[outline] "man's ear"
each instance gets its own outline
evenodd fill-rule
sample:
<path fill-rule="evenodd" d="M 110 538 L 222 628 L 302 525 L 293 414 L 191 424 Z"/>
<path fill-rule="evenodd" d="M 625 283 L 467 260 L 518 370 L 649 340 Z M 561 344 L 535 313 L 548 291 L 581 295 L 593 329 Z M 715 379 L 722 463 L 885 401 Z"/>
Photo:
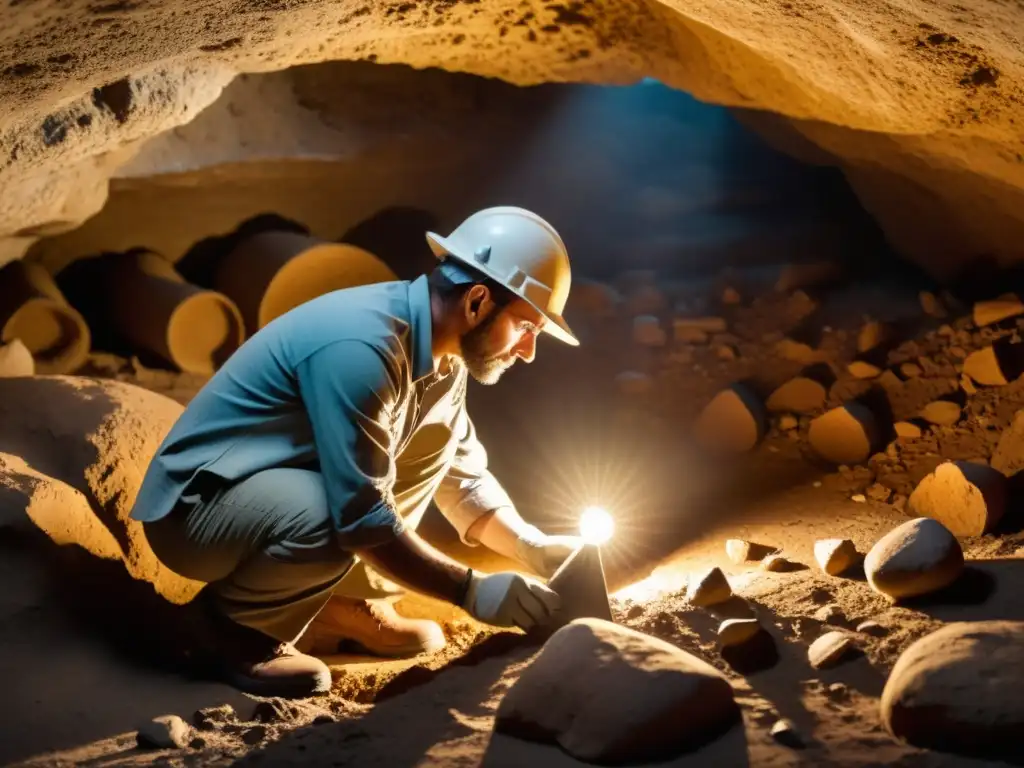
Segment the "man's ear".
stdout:
<path fill-rule="evenodd" d="M 478 324 L 490 313 L 493 302 L 490 296 L 490 292 L 484 285 L 476 284 L 467 291 L 464 307 L 466 319 L 472 328 Z"/>

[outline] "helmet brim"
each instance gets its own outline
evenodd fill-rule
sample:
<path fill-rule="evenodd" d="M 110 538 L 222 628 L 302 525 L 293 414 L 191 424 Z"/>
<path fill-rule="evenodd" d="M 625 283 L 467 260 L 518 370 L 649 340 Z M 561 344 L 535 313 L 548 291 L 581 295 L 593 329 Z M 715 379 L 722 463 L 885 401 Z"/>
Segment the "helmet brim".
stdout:
<path fill-rule="evenodd" d="M 546 310 L 524 296 L 518 291 L 508 286 L 504 278 L 500 277 L 488 268 L 488 265 L 461 253 L 455 244 L 445 237 L 432 232 L 426 232 L 426 238 L 433 254 L 442 261 L 450 257 L 486 275 L 491 279 L 507 288 L 520 298 L 525 301 L 544 316 L 548 322 L 543 326 L 543 331 L 566 344 L 573 346 L 579 346 L 580 342 L 570 328 L 564 317 Z"/>

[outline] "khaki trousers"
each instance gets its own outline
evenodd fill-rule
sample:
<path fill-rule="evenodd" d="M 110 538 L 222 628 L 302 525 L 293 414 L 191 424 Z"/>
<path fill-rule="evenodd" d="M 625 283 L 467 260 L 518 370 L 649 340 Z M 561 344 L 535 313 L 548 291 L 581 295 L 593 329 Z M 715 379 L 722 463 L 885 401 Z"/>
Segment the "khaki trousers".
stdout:
<path fill-rule="evenodd" d="M 336 544 L 323 481 L 319 472 L 293 468 L 277 468 L 260 472 L 233 485 L 198 490 L 199 499 L 180 503 L 167 517 L 144 525 L 145 534 L 155 554 L 167 567 L 185 577 L 209 584 L 205 591 L 215 607 L 231 619 L 287 643 L 296 641 L 334 593 L 361 599 L 398 597 L 403 591 Z M 422 429 L 399 458 L 394 495 L 399 514 L 411 530 L 417 528 L 454 458 L 456 443 L 447 429 Z"/>

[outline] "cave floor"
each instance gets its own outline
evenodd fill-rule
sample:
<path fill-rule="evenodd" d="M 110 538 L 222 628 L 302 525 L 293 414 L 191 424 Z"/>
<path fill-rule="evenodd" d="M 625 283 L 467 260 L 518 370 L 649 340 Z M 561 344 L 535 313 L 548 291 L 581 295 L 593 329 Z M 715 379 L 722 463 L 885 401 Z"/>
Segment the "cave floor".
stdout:
<path fill-rule="evenodd" d="M 908 644 L 948 622 L 994 619 L 1024 620 L 1024 535 L 1017 529 L 961 542 L 969 564 L 964 588 L 915 605 L 892 605 L 861 578 L 828 577 L 814 562 L 813 543 L 819 538 L 850 538 L 863 555 L 879 537 L 908 518 L 897 501 L 944 458 L 989 458 L 995 445 L 990 428 L 1005 429 L 1024 402 L 1024 384 L 1016 383 L 973 394 L 960 423 L 900 444 L 899 459 L 876 454 L 869 466 L 824 468 L 809 461 L 804 438 L 773 426 L 757 448 L 718 477 L 682 478 L 703 488 L 673 508 L 674 523 L 652 535 L 671 544 L 639 570 L 608 569 L 620 622 L 665 639 L 706 660 L 729 677 L 743 712 L 743 723 L 704 748 L 665 765 L 963 766 L 1000 764 L 920 750 L 895 741 L 881 726 L 879 697 L 890 669 Z M 497 703 L 535 652 L 513 635 L 484 629 L 453 609 L 411 598 L 400 604 L 405 614 L 434 617 L 445 626 L 450 646 L 435 656 L 394 663 L 342 656 L 327 659 L 336 673 L 333 695 L 315 701 L 267 705 L 220 684 L 192 681 L 130 662 L 68 614 L 56 585 L 20 541 L 0 537 L 5 588 L 0 599 L 0 678 L 4 684 L 0 762 L 11 765 L 217 765 L 251 761 L 269 765 L 411 765 L 555 766 L 580 764 L 555 748 L 531 744 L 491 733 Z M 783 296 L 772 310 L 756 306 L 732 316 L 734 359 L 706 347 L 660 371 L 674 406 L 692 413 L 718 388 L 756 369 L 786 379 L 804 364 L 777 360 L 769 317 L 786 333 L 808 313 Z M 714 633 L 722 616 L 689 605 L 683 593 L 688 574 L 713 565 L 723 568 L 735 593 L 752 608 L 774 641 L 777 657 L 769 664 L 725 662 Z M 901 383 L 891 402 L 902 420 L 937 396 L 933 384 L 956 387 L 952 346 L 981 347 L 984 334 L 962 339 L 970 318 L 930 321 L 890 356 L 890 365 L 906 360 L 933 361 L 924 376 Z M 196 710 L 230 703 L 238 720 L 196 733 L 190 747 L 149 751 L 136 747 L 135 729 L 155 716 L 175 713 L 190 723 Z M 885 635 L 866 639 L 864 653 L 829 670 L 813 670 L 806 655 L 809 645 L 832 626 L 853 628 L 868 619 L 885 627 Z M 842 343 L 821 342 L 839 371 L 849 362 L 858 324 L 869 309 L 860 297 L 847 295 L 840 303 L 846 317 L 815 315 Z M 99 356 L 95 367 L 186 403 L 200 382 L 139 367 L 131 374 Z M 804 569 L 781 573 L 730 562 L 723 544 L 732 537 L 772 546 Z M 427 518 L 426 537 L 476 566 L 499 567 L 478 549 L 459 548 L 448 529 Z M 780 717 L 791 720 L 804 741 L 798 750 L 775 741 L 769 730 Z M 843 376 L 831 390 L 840 397 L 856 396 L 862 383 Z M 616 546 L 628 546 L 629 533 L 607 545 L 609 563 L 616 563 Z M 670 410 L 656 392 L 648 399 L 661 418 Z M 876 500 L 869 491 L 882 483 L 887 501 Z M 909 295 L 910 314 L 920 315 L 915 291 Z M 672 456 L 669 469 L 677 473 L 684 459 Z"/>

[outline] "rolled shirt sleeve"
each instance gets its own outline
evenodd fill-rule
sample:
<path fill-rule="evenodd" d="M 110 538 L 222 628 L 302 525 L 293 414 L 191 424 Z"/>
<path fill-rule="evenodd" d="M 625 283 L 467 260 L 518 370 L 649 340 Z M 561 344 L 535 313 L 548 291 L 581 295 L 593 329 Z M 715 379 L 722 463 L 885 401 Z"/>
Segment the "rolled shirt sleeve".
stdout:
<path fill-rule="evenodd" d="M 514 506 L 509 496 L 488 468 L 488 456 L 485 448 L 478 438 L 472 421 L 463 403 L 454 421 L 454 428 L 459 437 L 459 441 L 453 462 L 435 494 L 434 501 L 439 510 L 457 531 L 462 541 L 472 547 L 480 543 L 469 538 L 467 534 L 472 525 L 483 515 L 500 508 Z"/>
<path fill-rule="evenodd" d="M 396 478 L 391 424 L 392 412 L 399 398 L 400 371 L 385 353 L 362 341 L 344 340 L 330 343 L 307 357 L 298 366 L 299 390 L 310 419 L 331 515 L 339 546 L 348 549 L 368 548 L 391 541 L 405 529 L 396 511 L 392 490 Z"/>

